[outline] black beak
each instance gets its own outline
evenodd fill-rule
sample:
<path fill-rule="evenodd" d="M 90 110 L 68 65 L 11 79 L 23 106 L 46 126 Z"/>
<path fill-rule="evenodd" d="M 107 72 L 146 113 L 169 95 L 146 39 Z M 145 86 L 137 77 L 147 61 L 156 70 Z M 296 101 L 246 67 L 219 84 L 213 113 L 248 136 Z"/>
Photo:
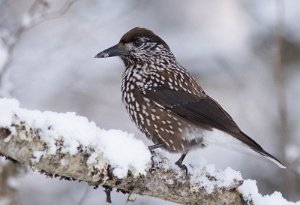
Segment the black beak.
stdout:
<path fill-rule="evenodd" d="M 116 44 L 116 45 L 109 48 L 99 53 L 94 57 L 97 58 L 104 58 L 116 56 L 120 56 L 127 55 L 128 53 L 128 51 L 124 48 L 125 47 L 119 44 Z"/>

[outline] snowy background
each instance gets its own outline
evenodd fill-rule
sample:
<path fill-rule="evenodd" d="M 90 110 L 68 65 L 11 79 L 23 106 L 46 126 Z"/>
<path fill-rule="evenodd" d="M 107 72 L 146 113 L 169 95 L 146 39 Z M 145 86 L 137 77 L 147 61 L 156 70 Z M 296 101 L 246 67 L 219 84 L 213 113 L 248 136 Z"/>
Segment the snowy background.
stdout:
<path fill-rule="evenodd" d="M 53 1 L 10 1 L 0 0 L 0 86 L 1 96 L 17 98 L 23 107 L 30 109 L 47 110 L 58 112 L 75 112 L 96 122 L 99 127 L 107 129 L 114 128 L 134 133 L 147 144 L 151 144 L 135 127 L 129 118 L 121 101 L 121 77 L 124 67 L 118 58 L 94 59 L 95 54 L 117 43 L 122 35 L 135 26 L 150 28 L 167 42 L 180 63 L 194 74 L 210 96 L 216 99 L 232 116 L 244 131 L 262 145 L 265 149 L 279 158 L 288 166 L 288 170 L 283 170 L 261 157 L 217 147 L 194 151 L 187 156 L 185 163 L 194 164 L 204 159 L 219 169 L 224 169 L 229 166 L 236 170 L 240 170 L 244 178 L 257 179 L 260 193 L 269 194 L 277 190 L 290 200 L 300 200 L 300 129 L 299 125 L 300 105 L 300 25 L 300 2 L 292 0 L 267 0 L 263 1 L 251 0 L 175 1 L 171 0 L 161 1 L 140 1 L 136 0 L 118 1 L 101 0 Z M 29 170 L 26 174 L 20 174 L 15 180 L 10 180 L 10 184 L 18 189 L 18 200 L 25 204 L 98 204 L 105 199 L 101 188 L 96 190 L 83 183 L 62 181 L 47 178 Z M 139 196 L 135 204 L 157 204 L 161 201 Z M 112 199 L 117 204 L 126 202 L 126 196 L 113 192 Z M 168 156 L 175 161 L 179 155 Z"/>

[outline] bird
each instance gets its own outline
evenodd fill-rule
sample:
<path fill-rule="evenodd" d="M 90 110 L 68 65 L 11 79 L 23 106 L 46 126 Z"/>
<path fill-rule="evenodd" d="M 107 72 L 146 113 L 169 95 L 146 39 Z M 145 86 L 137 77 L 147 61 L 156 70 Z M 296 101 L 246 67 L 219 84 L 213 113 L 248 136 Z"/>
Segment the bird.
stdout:
<path fill-rule="evenodd" d="M 160 37 L 150 30 L 139 27 L 135 27 L 123 35 L 117 44 L 97 54 L 94 58 L 104 58 L 116 56 L 120 57 L 125 66 L 125 70 L 122 76 L 122 100 L 131 119 L 139 129 L 149 139 L 155 144 L 148 147 L 152 151 L 157 148 L 161 148 L 172 153 L 180 153 L 181 157 L 176 161 L 176 165 L 187 172 L 187 168 L 183 163 L 183 161 L 189 151 L 198 148 L 203 148 L 223 140 L 221 137 L 212 135 L 213 132 L 225 134 L 225 139 L 231 144 L 232 139 L 240 148 L 249 148 L 270 160 L 281 168 L 286 167 L 276 158 L 263 149 L 259 144 L 243 132 L 228 113 L 222 108 L 220 104 L 206 93 L 197 81 L 184 67 L 179 64 L 167 43 Z"/>

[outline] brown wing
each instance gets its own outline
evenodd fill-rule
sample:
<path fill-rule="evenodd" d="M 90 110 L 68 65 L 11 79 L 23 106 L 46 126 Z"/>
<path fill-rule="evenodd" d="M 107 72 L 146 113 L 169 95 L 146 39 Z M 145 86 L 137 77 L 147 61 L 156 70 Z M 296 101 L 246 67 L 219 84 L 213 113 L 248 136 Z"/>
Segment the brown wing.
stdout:
<path fill-rule="evenodd" d="M 165 87 L 160 87 L 154 90 L 145 91 L 144 94 L 154 101 L 165 108 L 175 113 L 186 120 L 191 122 L 200 127 L 204 129 L 210 130 L 214 128 L 221 130 L 230 134 L 232 134 L 241 131 L 236 124 L 227 112 L 215 101 L 207 95 L 199 96 L 186 92 L 182 90 L 177 91 L 169 89 Z"/>

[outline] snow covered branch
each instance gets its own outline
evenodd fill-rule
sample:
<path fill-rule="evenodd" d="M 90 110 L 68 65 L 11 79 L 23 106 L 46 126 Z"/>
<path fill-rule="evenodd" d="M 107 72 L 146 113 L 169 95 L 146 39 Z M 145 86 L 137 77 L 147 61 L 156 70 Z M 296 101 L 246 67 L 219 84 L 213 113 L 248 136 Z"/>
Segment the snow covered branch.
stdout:
<path fill-rule="evenodd" d="M 104 186 L 108 188 L 114 188 L 124 193 L 129 193 L 132 198 L 135 194 L 152 196 L 158 198 L 183 204 L 270 204 L 268 200 L 259 194 L 254 181 L 246 180 L 242 186 L 243 181 L 240 173 L 228 168 L 223 171 L 215 170 L 214 166 L 205 164 L 189 169 L 189 175 L 187 176 L 159 153 L 152 157 L 146 146 L 131 134 L 117 130 L 103 130 L 97 127 L 94 123 L 83 117 L 78 116 L 74 113 L 61 113 L 33 111 L 20 108 L 18 102 L 14 100 L 0 99 L 0 154 L 36 169 L 49 176 L 58 176 L 65 179 L 85 181 L 92 186 Z M 285 202 L 280 193 L 274 193 L 276 201 Z"/>

